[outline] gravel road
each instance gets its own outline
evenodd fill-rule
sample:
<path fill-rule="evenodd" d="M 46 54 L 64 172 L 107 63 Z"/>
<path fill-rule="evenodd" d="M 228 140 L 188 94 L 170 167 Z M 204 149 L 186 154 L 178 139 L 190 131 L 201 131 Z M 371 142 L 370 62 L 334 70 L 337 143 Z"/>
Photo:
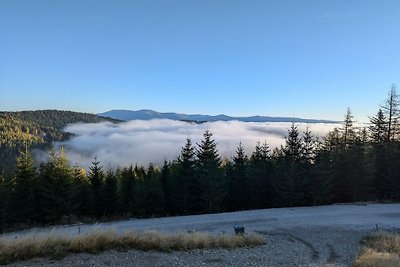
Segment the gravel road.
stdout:
<path fill-rule="evenodd" d="M 121 232 L 129 230 L 141 231 L 148 230 L 156 230 L 166 232 L 178 232 L 191 230 L 211 232 L 215 234 L 232 233 L 234 225 L 242 225 L 246 228 L 246 232 L 256 232 L 265 236 L 266 244 L 255 248 L 242 248 L 230 250 L 219 249 L 199 250 L 167 253 L 155 252 L 125 251 L 126 252 L 108 251 L 99 255 L 81 254 L 71 255 L 60 261 L 56 261 L 48 259 L 39 259 L 13 264 L 12 266 L 167 266 L 317 266 L 350 266 L 357 252 L 359 240 L 366 234 L 378 228 L 383 229 L 389 229 L 400 228 L 400 204 L 361 204 L 357 205 L 334 205 L 314 207 L 285 208 L 247 211 L 206 215 L 188 216 L 122 221 L 95 225 L 63 226 L 55 228 L 43 228 L 17 232 L 1 235 L 3 239 L 35 235 L 72 235 L 83 234 L 98 229 L 110 229 Z"/>

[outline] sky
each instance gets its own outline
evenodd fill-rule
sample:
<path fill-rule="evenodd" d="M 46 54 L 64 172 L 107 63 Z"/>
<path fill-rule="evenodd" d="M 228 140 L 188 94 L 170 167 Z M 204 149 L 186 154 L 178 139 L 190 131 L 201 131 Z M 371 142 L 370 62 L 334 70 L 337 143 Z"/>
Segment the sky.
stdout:
<path fill-rule="evenodd" d="M 224 114 L 235 116 L 265 115 L 342 120 L 349 106 L 357 120 L 362 121 L 375 114 L 386 98 L 392 83 L 400 83 L 400 1 L 340 0 L 163 0 L 109 1 L 101 0 L 0 0 L 0 110 L 58 109 L 98 113 L 113 109 L 151 109 L 164 112 L 199 113 L 215 115 Z"/>

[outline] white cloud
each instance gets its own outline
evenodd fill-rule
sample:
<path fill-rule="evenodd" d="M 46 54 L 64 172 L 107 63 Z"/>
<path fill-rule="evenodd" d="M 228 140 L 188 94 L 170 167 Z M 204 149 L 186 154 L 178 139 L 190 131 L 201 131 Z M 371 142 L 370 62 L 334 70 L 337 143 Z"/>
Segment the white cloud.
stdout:
<path fill-rule="evenodd" d="M 160 164 L 165 160 L 175 159 L 180 153 L 181 148 L 185 143 L 187 138 L 191 138 L 194 144 L 198 143 L 202 140 L 204 131 L 208 129 L 212 132 L 217 143 L 217 147 L 222 158 L 231 158 L 234 154 L 240 141 L 243 145 L 247 154 L 251 154 L 257 142 L 267 141 L 271 148 L 277 147 L 284 143 L 290 123 L 252 123 L 235 121 L 223 122 L 211 122 L 199 124 L 168 120 L 157 120 L 143 121 L 139 120 L 116 124 L 108 123 L 84 124 L 80 123 L 67 126 L 64 130 L 75 134 L 75 136 L 64 143 L 67 155 L 71 164 L 88 168 L 96 155 L 105 168 L 112 168 L 128 166 L 132 164 L 147 165 L 151 163 Z M 338 124 L 299 124 L 298 128 L 302 133 L 308 125 L 314 136 L 322 136 Z"/>

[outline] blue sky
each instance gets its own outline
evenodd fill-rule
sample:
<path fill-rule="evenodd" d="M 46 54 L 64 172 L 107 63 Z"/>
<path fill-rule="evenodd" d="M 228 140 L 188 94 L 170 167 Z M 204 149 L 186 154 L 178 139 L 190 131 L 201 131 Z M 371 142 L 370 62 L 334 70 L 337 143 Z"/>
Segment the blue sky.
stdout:
<path fill-rule="evenodd" d="M 392 83 L 400 83 L 400 0 L 375 1 L 285 0 L 272 1 L 246 0 L 154 0 L 130 1 L 74 0 L 40 1 L 0 0 L 0 110 L 48 109 L 53 108 L 97 113 L 113 109 L 149 109 L 190 113 L 226 114 L 240 116 L 252 115 L 289 116 L 341 120 L 347 108 L 351 108 L 356 118 L 361 121 L 374 114 L 385 99 Z"/>

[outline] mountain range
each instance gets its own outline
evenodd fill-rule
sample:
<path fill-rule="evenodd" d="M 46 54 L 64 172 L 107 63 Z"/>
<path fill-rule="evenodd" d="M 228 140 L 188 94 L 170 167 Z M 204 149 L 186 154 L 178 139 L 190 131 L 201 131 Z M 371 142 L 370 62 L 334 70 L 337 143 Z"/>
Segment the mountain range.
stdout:
<path fill-rule="evenodd" d="M 197 122 L 231 121 L 254 122 L 286 122 L 309 123 L 338 123 L 337 121 L 314 119 L 307 119 L 292 117 L 280 117 L 260 116 L 240 117 L 236 117 L 228 116 L 224 114 L 216 115 L 190 114 L 172 113 L 174 112 L 163 113 L 152 110 L 142 109 L 144 110 L 131 111 L 133 110 L 112 110 L 102 113 L 96 114 L 100 116 L 112 118 L 114 119 L 127 121 L 134 120 L 166 119 L 175 120 Z"/>

